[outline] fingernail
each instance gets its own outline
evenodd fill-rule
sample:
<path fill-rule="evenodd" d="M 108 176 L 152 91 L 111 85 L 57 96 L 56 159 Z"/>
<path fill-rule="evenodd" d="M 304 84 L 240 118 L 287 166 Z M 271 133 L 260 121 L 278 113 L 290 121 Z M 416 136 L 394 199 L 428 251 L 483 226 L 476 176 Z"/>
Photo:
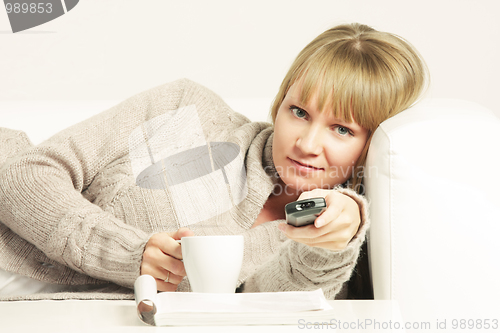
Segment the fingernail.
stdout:
<path fill-rule="evenodd" d="M 325 223 L 324 219 L 318 218 L 315 222 L 315 227 L 318 228 L 322 227 Z"/>

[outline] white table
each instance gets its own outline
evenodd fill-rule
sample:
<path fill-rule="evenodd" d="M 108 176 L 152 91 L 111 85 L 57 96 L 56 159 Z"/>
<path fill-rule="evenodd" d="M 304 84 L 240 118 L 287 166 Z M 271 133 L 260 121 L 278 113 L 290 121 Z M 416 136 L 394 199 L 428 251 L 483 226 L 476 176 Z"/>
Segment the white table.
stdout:
<path fill-rule="evenodd" d="M 218 326 L 202 327 L 196 326 L 174 327 L 152 327 L 141 322 L 136 311 L 135 301 L 84 301 L 67 300 L 63 301 L 28 301 L 0 302 L 0 332 L 4 333 L 11 332 L 21 333 L 28 332 L 44 333 L 103 332 L 132 332 L 136 333 L 145 332 L 221 332 L 239 332 L 305 332 L 392 332 L 388 327 L 389 323 L 402 322 L 398 305 L 396 301 L 329 301 L 335 310 L 336 315 L 331 324 L 316 326 L 312 323 L 303 322 L 288 326 L 243 326 L 239 327 L 229 326 Z M 377 321 L 380 329 L 374 330 L 375 321 Z M 335 330 L 333 326 L 340 324 L 341 328 Z M 366 326 L 371 321 L 373 326 Z M 394 332 L 405 332 L 401 329 Z"/>

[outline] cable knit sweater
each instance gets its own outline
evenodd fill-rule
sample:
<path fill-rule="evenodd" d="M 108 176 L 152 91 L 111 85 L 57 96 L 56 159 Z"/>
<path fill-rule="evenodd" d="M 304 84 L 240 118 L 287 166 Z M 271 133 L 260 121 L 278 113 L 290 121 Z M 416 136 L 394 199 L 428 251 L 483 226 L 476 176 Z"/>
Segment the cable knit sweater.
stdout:
<path fill-rule="evenodd" d="M 349 189 L 337 189 L 357 201 L 360 207 L 362 220 L 359 231 L 344 250 L 337 252 L 307 246 L 288 239 L 276 228 L 281 221 L 273 221 L 251 228 L 277 181 L 272 159 L 272 144 L 273 130 L 270 124 L 252 122 L 232 110 L 215 94 L 203 86 L 184 79 L 145 91 L 96 116 L 63 131 L 36 147 L 31 146 L 23 133 L 0 128 L 0 268 L 51 283 L 71 285 L 96 285 L 98 294 L 60 295 L 56 298 L 130 298 L 129 290 L 139 275 L 143 250 L 150 236 L 156 232 L 177 230 L 181 226 L 189 226 L 197 235 L 242 234 L 245 238 L 244 261 L 239 280 L 240 289 L 246 292 L 323 289 L 327 298 L 334 298 L 351 275 L 369 224 L 365 199 Z M 143 175 L 142 171 L 155 169 L 161 159 L 185 148 L 202 147 L 204 142 L 208 148 L 211 161 L 215 160 L 215 143 L 230 143 L 238 155 L 232 164 L 230 157 L 223 165 L 243 165 L 243 182 L 230 178 L 239 173 L 214 166 L 203 175 L 182 177 L 178 184 L 173 184 L 174 176 L 165 178 L 165 184 L 150 182 L 160 172 Z M 229 197 L 230 204 L 210 212 L 211 202 L 222 196 Z M 181 291 L 189 291 L 189 283 L 186 277 L 177 288 Z M 177 142 L 181 137 L 186 138 L 179 148 Z M 178 128 L 186 131 L 179 136 Z"/>

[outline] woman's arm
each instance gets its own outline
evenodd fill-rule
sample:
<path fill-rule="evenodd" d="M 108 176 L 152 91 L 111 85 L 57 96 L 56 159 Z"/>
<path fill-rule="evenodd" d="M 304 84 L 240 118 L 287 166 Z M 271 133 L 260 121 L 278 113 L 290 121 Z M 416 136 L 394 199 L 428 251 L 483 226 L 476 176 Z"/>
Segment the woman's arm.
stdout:
<path fill-rule="evenodd" d="M 84 274 L 130 287 L 139 273 L 144 247 L 150 235 L 136 227 L 128 225 L 85 198 L 82 194 L 102 168 L 128 154 L 130 133 L 136 128 L 149 119 L 163 113 L 167 109 L 176 109 L 182 96 L 187 80 L 181 80 L 152 89 L 137 95 L 104 112 L 66 130 L 8 162 L 0 171 L 0 220 L 17 234 L 40 249 L 50 258 Z"/>
<path fill-rule="evenodd" d="M 340 291 L 344 283 L 349 280 L 358 258 L 361 246 L 365 239 L 366 232 L 369 226 L 368 211 L 368 205 L 365 199 L 351 190 L 345 189 L 338 189 L 337 191 L 349 196 L 357 202 L 360 208 L 361 223 L 357 232 L 344 249 L 336 251 L 318 247 L 313 247 L 288 239 L 284 241 L 274 254 L 270 255 L 267 261 L 263 262 L 246 280 L 243 288 L 243 292 L 289 291 L 294 290 L 313 290 L 322 288 L 327 298 L 333 299 Z M 276 228 L 277 222 L 272 222 Z"/>

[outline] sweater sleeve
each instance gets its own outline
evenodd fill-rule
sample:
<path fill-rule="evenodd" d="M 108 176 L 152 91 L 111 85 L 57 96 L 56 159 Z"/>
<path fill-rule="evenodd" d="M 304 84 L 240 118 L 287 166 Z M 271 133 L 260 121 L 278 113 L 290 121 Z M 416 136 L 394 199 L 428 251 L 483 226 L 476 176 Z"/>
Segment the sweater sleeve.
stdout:
<path fill-rule="evenodd" d="M 180 80 L 175 82 L 157 87 L 132 97 L 112 108 L 81 123 L 61 132 L 45 142 L 10 160 L 0 170 L 0 220 L 17 234 L 40 249 L 50 258 L 79 272 L 98 279 L 110 281 L 131 288 L 135 279 L 139 275 L 143 249 L 150 235 L 134 226 L 127 225 L 85 198 L 82 193 L 92 182 L 97 173 L 105 166 L 128 154 L 128 139 L 131 132 L 145 121 L 169 109 L 177 108 L 188 80 Z"/>
<path fill-rule="evenodd" d="M 355 200 L 360 207 L 361 223 L 357 233 L 350 242 L 346 248 L 340 251 L 333 251 L 321 248 L 312 247 L 287 239 L 277 248 L 276 252 L 270 255 L 267 261 L 263 262 L 246 280 L 243 287 L 243 292 L 268 292 L 323 289 L 325 296 L 329 299 L 334 299 L 335 295 L 339 293 L 344 283 L 349 280 L 356 263 L 370 223 L 368 216 L 368 204 L 365 198 L 349 189 L 338 188 L 337 191 L 349 196 Z M 277 236 L 276 242 L 280 241 Z"/>

